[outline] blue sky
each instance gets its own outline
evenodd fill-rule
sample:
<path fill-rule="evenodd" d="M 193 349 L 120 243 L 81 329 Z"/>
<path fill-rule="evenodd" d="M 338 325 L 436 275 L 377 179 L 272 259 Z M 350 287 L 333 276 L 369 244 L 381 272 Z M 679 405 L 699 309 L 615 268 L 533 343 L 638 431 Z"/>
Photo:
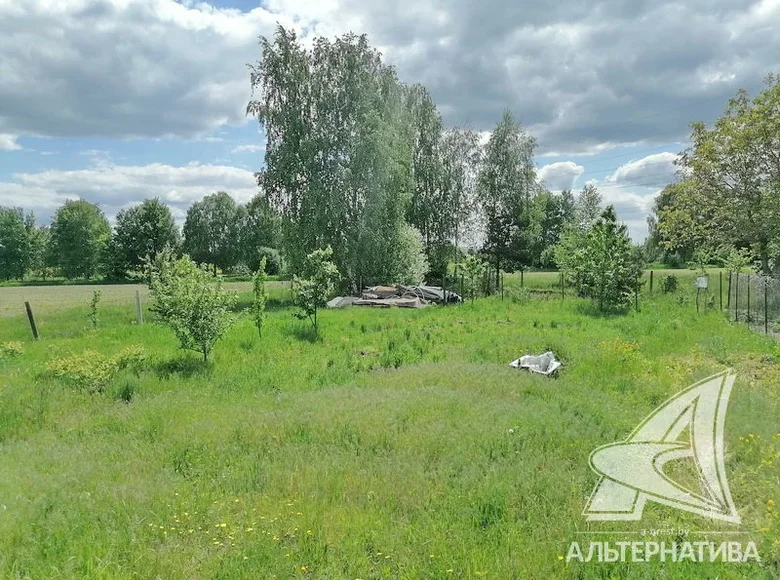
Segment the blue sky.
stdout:
<path fill-rule="evenodd" d="M 272 34 L 276 23 L 297 29 L 305 43 L 319 35 L 334 36 L 348 31 L 365 32 L 407 83 L 424 83 L 433 94 L 447 125 L 467 125 L 487 135 L 505 107 L 511 109 L 538 141 L 536 162 L 540 176 L 552 190 L 595 183 L 639 241 L 646 233 L 645 218 L 656 193 L 674 177 L 674 155 L 685 147 L 691 120 L 713 121 L 740 86 L 754 93 L 780 53 L 780 1 L 694 0 L 686 3 L 613 1 L 588 3 L 566 0 L 556 3 L 452 0 L 448 2 L 328 0 L 313 3 L 300 0 L 177 2 L 173 0 L 63 0 L 52 6 L 45 0 L 0 0 L 0 205 L 32 208 L 43 223 L 66 198 L 82 197 L 101 204 L 108 216 L 147 197 L 157 196 L 170 204 L 180 220 L 190 203 L 219 188 L 246 202 L 256 191 L 252 173 L 262 167 L 263 137 L 255 121 L 243 115 L 250 91 L 246 64 L 258 58 L 257 36 Z"/>

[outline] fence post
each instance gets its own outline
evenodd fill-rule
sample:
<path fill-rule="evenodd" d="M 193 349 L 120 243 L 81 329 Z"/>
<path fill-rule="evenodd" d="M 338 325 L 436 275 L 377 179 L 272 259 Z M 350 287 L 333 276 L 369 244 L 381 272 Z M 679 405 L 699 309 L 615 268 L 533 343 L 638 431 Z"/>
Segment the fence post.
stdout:
<path fill-rule="evenodd" d="M 746 321 L 749 325 L 751 321 L 750 300 L 750 274 L 747 274 L 747 310 Z"/>
<path fill-rule="evenodd" d="M 565 286 L 564 275 L 562 271 L 560 274 L 561 300 L 565 300 Z"/>
<path fill-rule="evenodd" d="M 731 306 L 731 296 L 732 280 L 733 272 L 729 272 L 728 286 L 727 299 L 727 311 L 729 311 Z"/>
<path fill-rule="evenodd" d="M 735 299 L 734 303 L 735 317 L 735 322 L 738 322 L 738 312 L 739 302 L 738 298 L 739 290 L 739 281 L 740 275 L 737 271 L 736 275 L 735 290 Z"/>
<path fill-rule="evenodd" d="M 768 291 L 769 279 L 768 277 L 764 279 L 764 318 L 765 334 L 768 334 Z"/>
<path fill-rule="evenodd" d="M 501 299 L 503 302 L 504 298 L 504 274 L 502 271 L 500 281 L 501 279 Z"/>
<path fill-rule="evenodd" d="M 637 276 L 635 283 L 635 311 L 639 313 L 639 291 L 640 287 L 639 280 L 639 276 Z M 651 274 L 652 276 L 652 272 L 651 270 Z"/>
<path fill-rule="evenodd" d="M 649 294 L 652 294 L 653 290 L 654 280 L 654 271 L 650 269 L 649 289 Z"/>
<path fill-rule="evenodd" d="M 140 291 L 137 289 L 135 295 L 136 303 L 137 324 L 142 326 L 144 322 L 143 317 L 143 313 L 140 295 Z"/>
<path fill-rule="evenodd" d="M 521 288 L 525 287 L 524 286 L 524 270 L 521 269 L 520 284 Z"/>
<path fill-rule="evenodd" d="M 723 308 L 723 298 L 722 294 L 723 286 L 723 274 L 721 270 L 719 273 L 719 303 L 720 309 L 722 312 Z"/>
<path fill-rule="evenodd" d="M 25 301 L 25 307 L 32 333 L 35 341 L 39 340 L 39 336 L 37 326 L 33 314 L 30 303 L 27 301 Z"/>

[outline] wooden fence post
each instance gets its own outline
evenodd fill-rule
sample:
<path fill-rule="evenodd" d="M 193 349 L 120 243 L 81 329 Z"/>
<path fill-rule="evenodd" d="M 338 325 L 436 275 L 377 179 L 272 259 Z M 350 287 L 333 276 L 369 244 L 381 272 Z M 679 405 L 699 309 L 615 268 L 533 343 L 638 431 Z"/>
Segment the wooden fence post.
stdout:
<path fill-rule="evenodd" d="M 652 294 L 653 290 L 654 280 L 654 271 L 650 269 L 649 294 Z"/>
<path fill-rule="evenodd" d="M 747 312 L 746 321 L 749 325 L 751 321 L 750 300 L 750 274 L 747 274 Z"/>
<path fill-rule="evenodd" d="M 722 312 L 723 308 L 723 298 L 722 294 L 723 288 L 723 274 L 721 270 L 719 273 L 719 303 L 720 309 Z"/>
<path fill-rule="evenodd" d="M 39 335 L 37 327 L 31 307 L 30 303 L 27 301 L 25 301 L 25 305 L 26 311 L 33 336 L 35 341 L 39 340 Z"/>

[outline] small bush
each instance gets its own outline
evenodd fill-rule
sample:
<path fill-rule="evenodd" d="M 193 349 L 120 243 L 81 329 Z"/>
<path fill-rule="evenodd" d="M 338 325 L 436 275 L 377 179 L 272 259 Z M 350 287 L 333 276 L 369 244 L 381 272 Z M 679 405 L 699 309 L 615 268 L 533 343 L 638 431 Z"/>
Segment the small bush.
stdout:
<path fill-rule="evenodd" d="M 679 282 L 678 278 L 674 275 L 668 275 L 664 277 L 662 284 L 662 291 L 665 293 L 673 293 L 677 291 L 679 287 Z"/>
<path fill-rule="evenodd" d="M 24 352 L 23 345 L 19 342 L 8 342 L 0 345 L 0 358 L 7 357 L 14 357 L 21 356 Z"/>
<path fill-rule="evenodd" d="M 140 346 L 131 346 L 112 356 L 107 356 L 92 350 L 87 350 L 80 354 L 67 357 L 56 358 L 48 361 L 46 367 L 49 374 L 61 381 L 73 387 L 85 390 L 91 393 L 99 393 L 104 391 L 107 386 L 120 370 L 130 367 L 138 368 L 146 359 L 146 354 Z"/>

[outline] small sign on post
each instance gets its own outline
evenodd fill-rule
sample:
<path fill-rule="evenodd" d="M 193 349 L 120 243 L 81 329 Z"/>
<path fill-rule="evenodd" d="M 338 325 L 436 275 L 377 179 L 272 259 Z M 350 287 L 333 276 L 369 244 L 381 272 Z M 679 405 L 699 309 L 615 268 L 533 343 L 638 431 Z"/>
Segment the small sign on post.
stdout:
<path fill-rule="evenodd" d="M 706 290 L 708 287 L 708 276 L 698 276 L 695 281 L 695 287 L 699 290 Z"/>

